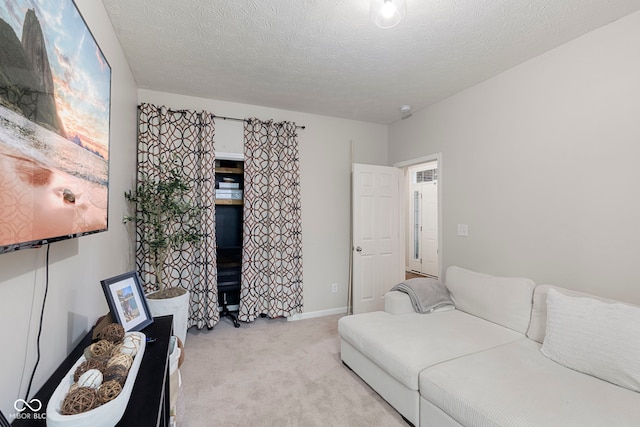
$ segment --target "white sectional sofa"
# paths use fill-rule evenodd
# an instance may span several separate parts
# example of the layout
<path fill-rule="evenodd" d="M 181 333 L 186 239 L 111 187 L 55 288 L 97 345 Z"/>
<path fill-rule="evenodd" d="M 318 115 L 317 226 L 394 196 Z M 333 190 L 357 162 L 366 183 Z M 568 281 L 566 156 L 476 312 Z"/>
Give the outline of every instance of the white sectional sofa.
<path fill-rule="evenodd" d="M 537 286 L 530 279 L 497 277 L 450 266 L 446 273 L 446 285 L 455 304 L 456 309 L 425 314 L 416 314 L 407 294 L 393 291 L 385 295 L 385 311 L 346 316 L 339 320 L 342 361 L 392 405 L 405 419 L 416 427 L 441 426 L 640 426 L 640 308 L 546 285 Z"/>

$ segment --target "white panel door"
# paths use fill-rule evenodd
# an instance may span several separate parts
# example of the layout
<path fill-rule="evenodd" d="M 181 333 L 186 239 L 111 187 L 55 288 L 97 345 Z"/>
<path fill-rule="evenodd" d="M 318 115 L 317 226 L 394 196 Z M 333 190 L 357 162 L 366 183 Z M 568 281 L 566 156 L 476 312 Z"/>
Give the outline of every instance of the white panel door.
<path fill-rule="evenodd" d="M 353 190 L 352 194 L 353 212 L 353 283 L 353 314 L 384 309 L 384 294 L 392 287 L 403 279 L 403 261 L 400 251 L 400 226 L 399 169 L 391 167 L 357 164 L 353 164 Z"/>
<path fill-rule="evenodd" d="M 421 220 L 422 230 L 421 249 L 422 265 L 421 272 L 425 274 L 437 277 L 439 276 L 438 265 L 438 188 L 437 181 L 424 183 L 421 186 L 422 197 Z"/>

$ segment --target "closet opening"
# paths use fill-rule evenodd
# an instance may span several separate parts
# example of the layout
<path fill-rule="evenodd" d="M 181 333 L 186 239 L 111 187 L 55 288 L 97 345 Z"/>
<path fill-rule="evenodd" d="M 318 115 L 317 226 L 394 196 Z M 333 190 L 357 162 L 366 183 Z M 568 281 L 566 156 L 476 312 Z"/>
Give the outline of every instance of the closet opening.
<path fill-rule="evenodd" d="M 240 160 L 217 159 L 215 163 L 216 244 L 218 297 L 221 317 L 227 317 L 231 319 L 235 327 L 240 327 L 237 317 L 240 299 L 242 260 L 243 226 L 244 161 Z"/>

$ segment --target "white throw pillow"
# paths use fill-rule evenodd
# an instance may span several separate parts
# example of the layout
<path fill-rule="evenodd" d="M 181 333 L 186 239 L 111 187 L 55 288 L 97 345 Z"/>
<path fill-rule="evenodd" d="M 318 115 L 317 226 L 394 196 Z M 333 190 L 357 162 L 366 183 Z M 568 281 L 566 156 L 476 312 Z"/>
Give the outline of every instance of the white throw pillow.
<path fill-rule="evenodd" d="M 549 289 L 553 289 L 564 295 L 574 297 L 586 297 L 606 303 L 619 303 L 620 301 L 605 298 L 577 291 L 550 285 L 537 285 L 534 291 L 533 300 L 533 306 L 531 312 L 531 318 L 529 327 L 527 331 L 527 337 L 542 344 L 545 336 L 547 316 L 547 298 Z"/>
<path fill-rule="evenodd" d="M 540 351 L 550 359 L 569 368 L 585 373 L 634 391 L 640 392 L 640 308 L 620 303 L 608 303 L 585 297 L 575 297 L 564 295 L 554 289 L 548 291 L 546 334 Z"/>

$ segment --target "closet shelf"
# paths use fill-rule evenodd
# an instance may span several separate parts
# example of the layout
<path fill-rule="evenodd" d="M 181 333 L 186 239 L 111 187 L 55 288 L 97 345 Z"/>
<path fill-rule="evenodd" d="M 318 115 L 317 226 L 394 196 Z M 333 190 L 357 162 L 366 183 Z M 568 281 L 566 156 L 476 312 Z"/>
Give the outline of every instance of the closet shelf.
<path fill-rule="evenodd" d="M 218 205 L 243 205 L 243 200 L 229 199 L 216 199 L 215 204 Z"/>
<path fill-rule="evenodd" d="M 242 174 L 244 173 L 243 168 L 237 167 L 216 167 L 215 170 L 216 174 L 221 174 L 225 173 L 230 174 Z"/>

